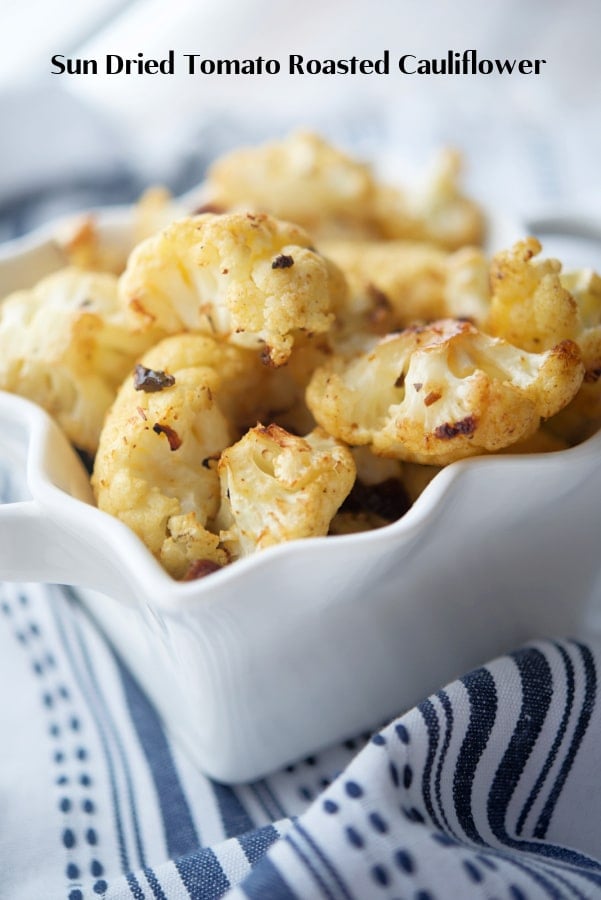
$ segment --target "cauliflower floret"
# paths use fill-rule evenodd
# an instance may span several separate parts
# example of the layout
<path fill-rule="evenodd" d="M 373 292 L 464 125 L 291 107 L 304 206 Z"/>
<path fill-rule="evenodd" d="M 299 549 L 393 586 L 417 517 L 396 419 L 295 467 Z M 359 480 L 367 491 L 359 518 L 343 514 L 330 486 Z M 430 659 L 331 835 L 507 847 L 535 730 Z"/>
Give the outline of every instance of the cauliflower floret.
<path fill-rule="evenodd" d="M 182 203 L 174 199 L 170 191 L 163 187 L 156 186 L 147 189 L 140 197 L 133 208 L 134 244 L 137 244 L 160 231 L 176 220 L 184 217 L 190 213 Z"/>
<path fill-rule="evenodd" d="M 190 565 L 200 560 L 209 560 L 220 565 L 228 561 L 227 553 L 219 547 L 219 538 L 208 527 L 219 509 L 219 480 L 216 463 L 220 453 L 235 437 L 231 426 L 219 405 L 218 398 L 236 387 L 241 394 L 248 387 L 249 356 L 247 352 L 201 335 L 183 335 L 165 339 L 145 355 L 132 376 L 126 379 L 107 417 L 96 458 L 92 482 L 99 508 L 116 516 L 133 529 L 170 573 L 177 578 L 184 576 Z"/>
<path fill-rule="evenodd" d="M 552 427 L 561 436 L 572 442 L 584 439 L 595 430 L 601 421 L 601 278 L 591 269 L 562 274 L 560 262 L 554 259 L 534 260 L 541 250 L 541 244 L 533 237 L 516 244 L 511 250 L 494 257 L 491 273 L 492 293 L 489 327 L 492 332 L 527 350 L 547 349 L 555 343 L 566 338 L 575 341 L 581 350 L 585 371 L 583 383 L 576 397 L 554 422 Z"/>
<path fill-rule="evenodd" d="M 582 386 L 574 399 L 551 423 L 556 434 L 572 443 L 576 443 L 585 439 L 595 432 L 601 425 L 601 277 L 592 270 L 582 270 L 561 275 L 562 286 L 570 291 L 578 307 L 579 319 L 579 330 L 575 339 L 581 350 L 586 371 Z"/>
<path fill-rule="evenodd" d="M 132 324 L 142 331 L 155 324 L 169 333 L 194 331 L 217 335 L 241 346 L 261 348 L 264 360 L 275 366 L 283 365 L 289 357 L 296 337 L 302 332 L 319 333 L 329 330 L 333 318 L 332 309 L 342 302 L 337 295 L 346 291 L 346 283 L 336 268 L 313 249 L 309 235 L 299 228 L 264 215 L 234 213 L 229 215 L 206 214 L 177 221 L 158 234 L 141 243 L 133 252 L 120 282 L 120 296 L 131 317 Z"/>
<path fill-rule="evenodd" d="M 465 248 L 452 254 L 429 244 L 398 240 L 385 241 L 334 241 L 322 243 L 321 248 L 326 256 L 340 267 L 349 285 L 349 298 L 345 308 L 337 312 L 337 324 L 342 331 L 360 329 L 382 334 L 401 329 L 419 320 L 426 321 L 448 317 L 466 317 L 481 320 L 488 312 L 488 261 L 478 248 Z"/>
<path fill-rule="evenodd" d="M 74 217 L 58 227 L 53 238 L 64 256 L 64 267 L 72 266 L 98 273 L 104 272 L 119 274 L 125 267 L 129 250 L 128 242 L 123 234 L 119 239 L 103 236 L 93 215 L 86 214 Z"/>
<path fill-rule="evenodd" d="M 349 156 L 311 132 L 297 132 L 283 140 L 256 147 L 237 150 L 217 160 L 209 170 L 207 178 L 207 194 L 211 202 L 226 208 L 243 208 L 268 213 L 294 222 L 306 228 L 319 241 L 330 238 L 377 239 L 399 238 L 432 242 L 454 250 L 469 243 L 480 243 L 483 235 L 483 216 L 477 205 L 463 195 L 457 185 L 461 161 L 458 153 L 449 150 L 444 153 L 420 190 L 406 190 L 381 183 L 369 166 Z"/>
<path fill-rule="evenodd" d="M 305 437 L 295 436 L 273 424 L 266 427 L 259 425 L 252 429 L 237 443 L 223 452 L 218 466 L 221 482 L 222 504 L 218 520 L 222 529 L 221 538 L 232 557 L 239 557 L 281 542 L 305 537 L 326 535 L 332 518 L 351 488 L 355 478 L 355 467 L 350 450 L 320 429 L 316 429 Z"/>
<path fill-rule="evenodd" d="M 574 339 L 581 349 L 586 371 L 584 380 L 586 385 L 596 385 L 599 393 L 601 393 L 601 277 L 591 269 L 585 269 L 560 275 L 562 287 L 570 292 L 576 304 L 578 312 L 578 321 L 577 332 Z"/>
<path fill-rule="evenodd" d="M 578 346 L 565 340 L 547 352 L 532 355 L 484 334 L 469 323 L 443 319 L 426 327 L 409 329 L 381 340 L 372 351 L 348 362 L 338 358 L 316 371 L 307 390 L 307 403 L 319 425 L 352 445 L 370 445 L 376 454 L 416 462 L 439 465 L 482 452 L 498 450 L 534 433 L 542 417 L 552 416 L 572 399 L 581 384 L 584 371 Z"/>
<path fill-rule="evenodd" d="M 545 350 L 566 339 L 576 340 L 579 328 L 578 307 L 570 292 L 563 287 L 560 279 L 561 263 L 554 259 L 534 260 L 542 249 L 538 240 L 531 237 L 515 244 L 511 249 L 496 254 L 492 262 L 490 275 L 491 285 L 491 298 L 487 328 L 490 333 L 530 352 Z"/>
<path fill-rule="evenodd" d="M 462 193 L 459 182 L 462 161 L 459 152 L 448 148 L 439 155 L 432 172 L 426 175 L 420 187 L 402 190 L 389 186 L 381 186 L 378 193 L 377 220 L 383 237 L 389 239 L 407 239 L 432 242 L 449 250 L 454 250 L 466 245 L 482 243 L 485 230 L 483 213 L 477 204 Z"/>
<path fill-rule="evenodd" d="M 266 213 L 299 224 L 316 237 L 347 234 L 368 237 L 377 236 L 378 230 L 373 220 L 377 186 L 369 167 L 353 159 L 311 132 L 297 132 L 282 140 L 261 146 L 236 150 L 219 159 L 210 167 L 207 177 L 207 194 L 215 204 L 227 208 L 240 207 Z"/>
<path fill-rule="evenodd" d="M 56 419 L 73 443 L 80 449 L 92 454 L 96 449 L 104 415 L 113 400 L 119 385 L 136 358 L 158 337 L 155 329 L 144 335 L 134 335 L 129 330 L 118 302 L 116 277 L 110 274 L 89 273 L 75 268 L 67 268 L 44 278 L 34 288 L 13 293 L 0 306 L 0 389 L 19 394 L 37 403 Z"/>

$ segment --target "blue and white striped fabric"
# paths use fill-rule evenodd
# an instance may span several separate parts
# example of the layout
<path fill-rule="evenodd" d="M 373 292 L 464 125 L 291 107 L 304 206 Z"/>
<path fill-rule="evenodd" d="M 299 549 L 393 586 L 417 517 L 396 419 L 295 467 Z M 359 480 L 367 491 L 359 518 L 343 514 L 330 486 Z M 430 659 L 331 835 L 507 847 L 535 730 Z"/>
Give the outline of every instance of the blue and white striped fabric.
<path fill-rule="evenodd" d="M 601 704 L 598 693 L 601 641 L 536 642 L 471 673 L 447 687 L 373 736 L 363 735 L 249 785 L 231 788 L 204 777 L 167 738 L 156 712 L 140 686 L 85 613 L 73 591 L 61 587 L 2 585 L 0 600 L 0 897 L 10 900 L 208 900 L 212 898 L 329 898 L 411 898 L 415 900 L 490 898 L 601 898 Z"/>

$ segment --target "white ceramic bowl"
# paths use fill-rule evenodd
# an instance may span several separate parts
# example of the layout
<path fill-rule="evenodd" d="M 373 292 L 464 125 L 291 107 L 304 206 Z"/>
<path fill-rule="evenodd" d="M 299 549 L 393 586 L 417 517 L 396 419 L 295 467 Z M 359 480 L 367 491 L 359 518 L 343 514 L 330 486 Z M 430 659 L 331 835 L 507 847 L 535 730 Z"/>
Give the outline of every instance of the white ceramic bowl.
<path fill-rule="evenodd" d="M 594 613 L 600 582 L 601 433 L 574 449 L 546 455 L 484 457 L 453 464 L 439 473 L 400 521 L 376 532 L 299 541 L 267 550 L 194 583 L 172 581 L 128 527 L 93 507 L 87 477 L 75 453 L 55 424 L 35 404 L 0 393 L 0 442 L 14 459 L 26 453 L 29 498 L 0 507 L 0 577 L 9 580 L 60 582 L 83 586 L 82 596 L 159 708 L 169 729 L 206 773 L 224 781 L 250 780 L 330 743 L 381 723 L 458 675 L 529 638 L 579 632 Z M 34 282 L 62 261 L 47 231 L 4 250 L 0 262 L 0 292 Z M 128 214 L 114 211 L 99 216 L 106 240 L 127 240 Z"/>

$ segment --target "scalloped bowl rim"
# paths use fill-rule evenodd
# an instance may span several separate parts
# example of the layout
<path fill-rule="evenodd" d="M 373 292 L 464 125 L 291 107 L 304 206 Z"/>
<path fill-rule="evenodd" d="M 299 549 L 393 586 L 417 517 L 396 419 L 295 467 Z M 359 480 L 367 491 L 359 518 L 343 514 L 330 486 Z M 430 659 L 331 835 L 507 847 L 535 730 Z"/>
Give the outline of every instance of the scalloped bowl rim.
<path fill-rule="evenodd" d="M 315 560 L 327 553 L 332 542 L 351 548 L 357 545 L 399 544 L 427 526 L 428 520 L 435 516 L 452 486 L 466 471 L 481 471 L 501 465 L 506 471 L 524 466 L 556 466 L 569 458 L 572 466 L 580 460 L 601 455 L 601 431 L 580 444 L 568 449 L 544 453 L 505 455 L 494 454 L 475 456 L 452 463 L 439 471 L 406 513 L 397 521 L 372 531 L 351 534 L 300 539 L 271 547 L 226 566 L 205 579 L 179 583 L 165 571 L 139 538 L 123 523 L 89 503 L 83 502 L 56 485 L 50 473 L 48 446 L 55 425 L 46 412 L 31 401 L 0 391 L 0 420 L 20 420 L 29 432 L 27 459 L 27 481 L 34 501 L 38 502 L 50 519 L 57 523 L 69 520 L 92 538 L 97 534 L 115 551 L 131 582 L 165 612 L 189 609 L 191 601 L 203 602 L 217 586 L 228 586 L 245 576 L 252 569 L 268 569 L 273 559 L 315 554 Z M 26 258 L 48 247 L 52 250 L 58 249 L 54 237 L 62 226 L 71 224 L 79 216 L 90 215 L 96 218 L 101 232 L 112 236 L 120 243 L 131 228 L 131 206 L 114 206 L 88 210 L 80 214 L 71 214 L 43 225 L 30 233 L 0 245 L 0 269 L 16 259 Z M 493 220 L 499 232 L 518 233 L 513 220 L 500 217 L 500 225 Z M 70 447 L 73 457 L 73 464 L 81 465 Z"/>

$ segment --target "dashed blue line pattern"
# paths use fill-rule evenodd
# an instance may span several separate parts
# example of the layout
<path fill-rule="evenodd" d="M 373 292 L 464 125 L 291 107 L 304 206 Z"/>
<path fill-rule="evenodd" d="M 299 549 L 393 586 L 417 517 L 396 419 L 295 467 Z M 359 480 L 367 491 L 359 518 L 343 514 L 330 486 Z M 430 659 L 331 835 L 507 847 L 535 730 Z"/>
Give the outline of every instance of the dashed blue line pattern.
<path fill-rule="evenodd" d="M 585 845 L 591 830 L 583 826 L 571 845 L 557 840 L 563 811 L 570 809 L 570 789 L 582 778 L 597 778 L 598 771 L 582 750 L 601 729 L 597 684 L 601 646 L 566 640 L 536 643 L 463 677 L 371 737 L 364 735 L 289 766 L 270 777 L 238 788 L 215 783 L 185 762 L 167 734 L 153 705 L 127 666 L 80 607 L 74 591 L 5 587 L 0 590 L 0 640 L 8 640 L 35 692 L 38 720 L 43 722 L 43 745 L 35 749 L 46 761 L 52 818 L 49 828 L 54 849 L 49 900 L 238 900 L 245 898 L 352 900 L 404 897 L 419 900 L 506 898 L 515 900 L 590 900 L 601 893 L 601 864 Z M 506 680 L 519 686 L 508 711 L 499 687 Z M 120 701 L 105 688 L 107 671 Z M 201 847 L 203 822 L 211 840 Z M 601 816 L 592 793 L 590 814 Z"/>

